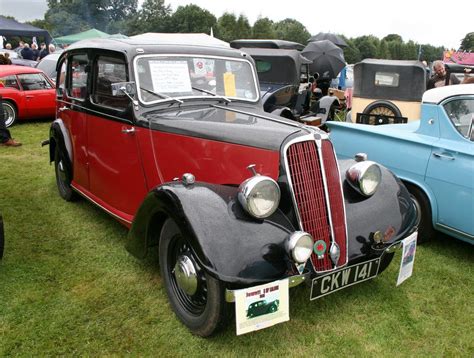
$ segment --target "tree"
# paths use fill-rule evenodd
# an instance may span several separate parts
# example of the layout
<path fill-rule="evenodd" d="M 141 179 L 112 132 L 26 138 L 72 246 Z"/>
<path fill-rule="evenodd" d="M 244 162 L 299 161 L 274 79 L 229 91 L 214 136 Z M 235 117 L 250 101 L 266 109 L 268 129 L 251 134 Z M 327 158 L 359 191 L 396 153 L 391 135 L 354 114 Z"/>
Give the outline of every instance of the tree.
<path fill-rule="evenodd" d="M 235 39 L 239 38 L 237 31 L 237 19 L 235 14 L 226 12 L 217 20 L 216 29 L 216 37 L 224 41 L 229 42 Z"/>
<path fill-rule="evenodd" d="M 355 45 L 352 40 L 345 40 L 348 45 L 348 46 L 344 48 L 344 57 L 347 63 L 353 64 L 361 61 L 362 59 L 361 54 L 359 50 Z"/>
<path fill-rule="evenodd" d="M 380 59 L 388 59 L 390 58 L 390 54 L 388 48 L 387 41 L 383 40 L 381 40 L 379 45 L 377 49 L 377 58 Z"/>
<path fill-rule="evenodd" d="M 163 0 L 145 0 L 142 6 L 141 10 L 131 16 L 123 23 L 123 27 L 127 35 L 132 35 L 149 32 L 170 32 L 170 27 L 171 15 L 172 11 L 170 5 L 165 5 Z"/>
<path fill-rule="evenodd" d="M 464 38 L 461 43 L 461 49 L 465 51 L 474 51 L 474 32 L 469 32 Z"/>
<path fill-rule="evenodd" d="M 390 42 L 391 41 L 396 41 L 402 43 L 403 41 L 402 37 L 400 35 L 396 34 L 390 34 L 381 39 L 383 40 L 382 41 Z"/>
<path fill-rule="evenodd" d="M 252 30 L 252 37 L 256 39 L 275 39 L 276 35 L 274 29 L 274 23 L 268 18 L 260 18 L 260 16 L 254 24 Z"/>
<path fill-rule="evenodd" d="M 45 20 L 50 24 L 55 34 L 68 34 L 92 27 L 104 31 L 108 28 L 111 23 L 125 21 L 136 13 L 137 5 L 137 0 L 90 0 L 86 1 L 78 0 L 48 0 L 49 8 L 45 15 Z"/>
<path fill-rule="evenodd" d="M 275 22 L 274 30 L 278 39 L 292 41 L 304 44 L 308 41 L 306 40 L 311 36 L 304 25 L 297 21 L 293 19 L 288 18 L 276 23 Z"/>
<path fill-rule="evenodd" d="M 368 36 L 362 36 L 354 39 L 354 43 L 360 52 L 361 57 L 362 59 L 369 58 L 376 58 L 377 56 L 377 50 L 380 40 L 374 36 L 370 35 Z"/>
<path fill-rule="evenodd" d="M 238 35 L 233 39 L 241 38 L 243 39 L 251 37 L 252 31 L 251 27 L 246 16 L 241 14 L 238 19 L 236 25 L 236 31 L 237 31 L 236 35 Z"/>
<path fill-rule="evenodd" d="M 190 4 L 192 5 L 179 6 L 174 14 L 172 14 L 170 21 L 170 26 L 169 30 L 172 32 L 185 33 L 210 33 L 211 28 L 215 27 L 217 22 L 216 17 L 206 10 L 196 5 Z"/>

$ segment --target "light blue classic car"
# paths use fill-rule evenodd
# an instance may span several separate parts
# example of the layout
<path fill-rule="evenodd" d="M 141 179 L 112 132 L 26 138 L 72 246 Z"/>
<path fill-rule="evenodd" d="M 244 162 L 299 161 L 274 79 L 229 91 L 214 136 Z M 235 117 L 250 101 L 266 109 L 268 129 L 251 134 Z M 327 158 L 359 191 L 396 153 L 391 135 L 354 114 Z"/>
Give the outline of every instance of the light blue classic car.
<path fill-rule="evenodd" d="M 421 106 L 421 120 L 404 124 L 377 126 L 336 122 L 328 122 L 331 138 L 339 157 L 354 157 L 355 153 L 365 152 L 369 159 L 383 164 L 395 173 L 405 184 L 413 196 L 420 211 L 419 220 L 419 242 L 425 241 L 435 234 L 434 229 L 470 243 L 474 243 L 474 84 L 463 84 L 429 90 L 424 93 Z"/>

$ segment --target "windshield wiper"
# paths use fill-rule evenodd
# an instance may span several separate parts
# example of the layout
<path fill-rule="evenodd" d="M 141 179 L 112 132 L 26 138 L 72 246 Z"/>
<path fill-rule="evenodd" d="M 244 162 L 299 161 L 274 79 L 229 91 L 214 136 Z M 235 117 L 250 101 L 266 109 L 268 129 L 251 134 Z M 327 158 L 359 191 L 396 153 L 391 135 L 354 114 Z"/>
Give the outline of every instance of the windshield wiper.
<path fill-rule="evenodd" d="M 200 92 L 205 93 L 224 100 L 225 102 L 230 103 L 231 101 L 230 99 L 224 96 L 220 96 L 210 91 L 200 88 L 192 86 L 191 88 Z"/>
<path fill-rule="evenodd" d="M 150 90 L 146 88 L 140 87 L 140 89 L 156 96 L 161 98 L 176 102 L 180 104 L 184 103 L 182 100 L 175 98 L 169 96 L 161 93 Z"/>

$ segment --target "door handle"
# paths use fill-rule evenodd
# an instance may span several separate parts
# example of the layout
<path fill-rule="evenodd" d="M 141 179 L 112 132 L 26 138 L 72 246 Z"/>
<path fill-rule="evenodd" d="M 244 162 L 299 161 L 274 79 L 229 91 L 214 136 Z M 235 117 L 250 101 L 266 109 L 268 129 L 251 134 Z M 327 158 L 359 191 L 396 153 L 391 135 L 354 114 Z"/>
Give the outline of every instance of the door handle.
<path fill-rule="evenodd" d="M 128 128 L 124 127 L 123 127 L 121 131 L 123 132 L 121 133 L 129 134 L 133 134 L 135 131 L 135 127 Z"/>
<path fill-rule="evenodd" d="M 454 160 L 455 158 L 452 156 L 448 154 L 439 153 L 437 152 L 433 152 L 433 155 L 437 158 L 450 160 Z"/>
<path fill-rule="evenodd" d="M 64 106 L 59 108 L 58 107 L 58 112 L 62 112 L 68 109 L 68 107 Z"/>
<path fill-rule="evenodd" d="M 33 98 L 33 96 L 26 96 L 27 99 L 29 99 Z"/>

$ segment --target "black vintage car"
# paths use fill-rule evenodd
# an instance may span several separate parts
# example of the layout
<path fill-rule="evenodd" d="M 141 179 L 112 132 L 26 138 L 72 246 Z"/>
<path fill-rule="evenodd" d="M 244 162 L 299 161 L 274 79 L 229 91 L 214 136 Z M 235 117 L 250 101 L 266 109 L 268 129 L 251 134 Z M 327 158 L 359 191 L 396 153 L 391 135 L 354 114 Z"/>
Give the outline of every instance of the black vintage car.
<path fill-rule="evenodd" d="M 304 49 L 304 45 L 295 42 L 280 40 L 265 40 L 241 39 L 230 42 L 231 47 L 239 49 L 250 55 L 255 62 L 259 81 L 262 100 L 265 111 L 277 115 L 305 123 L 311 123 L 318 126 L 334 118 L 334 109 L 340 106 L 339 98 L 331 95 L 321 98 L 321 94 L 312 94 L 312 83 L 318 79 L 313 76 L 319 74 L 310 74 L 309 66 L 312 62 L 303 56 L 300 51 Z"/>
<path fill-rule="evenodd" d="M 66 200 L 73 201 L 80 195 L 100 207 L 130 229 L 127 249 L 136 257 L 143 258 L 153 252 L 158 252 L 161 275 L 172 308 L 180 320 L 196 335 L 208 336 L 217 331 L 229 318 L 237 291 L 284 280 L 290 288 L 305 282 L 312 286 L 310 299 L 314 299 L 376 276 L 386 268 L 403 239 L 416 233 L 416 210 L 406 189 L 391 172 L 361 155 L 355 160 L 338 161 L 328 135 L 320 130 L 264 112 L 254 60 L 245 53 L 197 36 L 167 34 L 146 39 L 94 40 L 79 42 L 69 47 L 59 58 L 57 70 L 57 117 L 50 129 L 50 159 L 54 164 L 59 194 Z"/>

